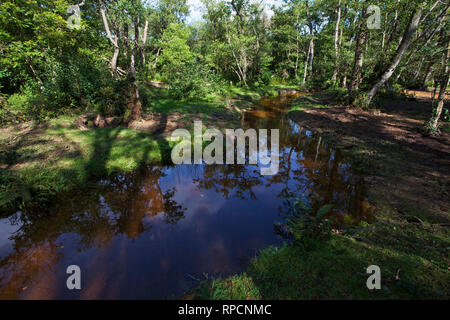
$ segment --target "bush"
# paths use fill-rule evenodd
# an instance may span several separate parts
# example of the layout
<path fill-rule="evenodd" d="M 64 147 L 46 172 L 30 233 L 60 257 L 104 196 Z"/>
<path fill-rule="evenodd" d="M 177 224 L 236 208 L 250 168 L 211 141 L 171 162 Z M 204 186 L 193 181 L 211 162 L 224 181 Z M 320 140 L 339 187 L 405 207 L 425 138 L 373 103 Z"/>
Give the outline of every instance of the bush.
<path fill-rule="evenodd" d="M 28 81 L 22 86 L 21 91 L 8 97 L 0 108 L 0 125 L 4 125 L 33 120 L 40 121 L 49 119 L 64 114 L 94 109 L 106 115 L 117 115 L 122 113 L 126 107 L 126 89 L 129 85 L 124 81 L 113 81 L 107 69 L 103 66 L 97 66 L 96 62 L 88 57 L 81 56 L 60 61 L 52 61 L 45 66 L 40 81 L 33 79 Z"/>
<path fill-rule="evenodd" d="M 10 95 L 4 102 L 0 107 L 0 125 L 8 125 L 40 118 L 41 111 L 44 100 L 42 96 L 35 93 L 30 87 L 26 87 L 21 91 L 23 92 Z"/>
<path fill-rule="evenodd" d="M 218 77 L 214 71 L 208 69 L 208 68 L 197 63 L 191 63 L 176 71 L 168 75 L 167 82 L 169 86 L 169 91 L 172 97 L 176 99 L 196 100 L 204 98 L 210 94 L 219 92 L 224 85 L 222 80 Z"/>
<path fill-rule="evenodd" d="M 289 213 L 289 217 L 283 227 L 288 236 L 298 245 L 303 248 L 308 250 L 319 245 L 319 246 L 328 241 L 331 235 L 332 222 L 326 216 L 332 210 L 332 205 L 324 205 L 316 212 L 307 204 L 303 201 L 297 199 L 296 201 L 288 203 Z"/>
<path fill-rule="evenodd" d="M 449 109 L 444 109 L 443 112 L 443 117 L 442 117 L 444 121 L 450 122 L 450 114 Z"/>

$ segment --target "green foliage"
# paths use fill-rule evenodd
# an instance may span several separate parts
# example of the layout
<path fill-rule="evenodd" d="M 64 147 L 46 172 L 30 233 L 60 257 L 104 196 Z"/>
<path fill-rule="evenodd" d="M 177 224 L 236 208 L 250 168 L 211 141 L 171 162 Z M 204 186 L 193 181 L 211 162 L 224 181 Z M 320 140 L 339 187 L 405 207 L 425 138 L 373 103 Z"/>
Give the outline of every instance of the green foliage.
<path fill-rule="evenodd" d="M 196 56 L 190 49 L 187 43 L 190 35 L 189 29 L 180 24 L 171 24 L 163 34 L 161 42 L 162 53 L 159 61 L 161 66 L 161 71 L 164 78 L 169 86 L 169 91 L 175 99 L 198 100 L 205 97 L 211 93 L 219 91 L 221 82 L 214 71 L 203 65 L 197 60 Z"/>
<path fill-rule="evenodd" d="M 170 77 L 170 72 L 182 71 L 185 66 L 194 62 L 195 57 L 187 43 L 190 34 L 190 30 L 181 24 L 171 24 L 165 31 L 161 40 L 161 48 L 163 52 L 160 57 L 159 63 L 160 63 L 162 71 L 166 74 L 166 77 Z"/>
<path fill-rule="evenodd" d="M 222 82 L 213 71 L 210 70 L 199 64 L 193 63 L 184 67 L 183 70 L 178 70 L 172 73 L 171 80 L 167 81 L 170 87 L 169 90 L 174 99 L 197 100 L 204 98 L 213 93 L 222 93 L 223 89 Z"/>
<path fill-rule="evenodd" d="M 34 0 L 4 1 L 0 4 L 0 89 L 5 99 L 10 95 L 23 94 L 21 107 L 16 95 L 10 105 L 4 104 L 0 110 L 0 122 L 4 124 L 31 119 L 48 119 L 66 113 L 94 109 L 106 115 L 122 115 L 126 112 L 133 83 L 124 80 L 134 78 L 131 69 L 131 53 L 135 58 L 135 65 L 140 91 L 148 80 L 163 80 L 170 88 L 170 94 L 177 100 L 200 100 L 212 95 L 224 95 L 223 88 L 229 85 L 242 86 L 256 90 L 275 84 L 301 86 L 305 89 L 318 90 L 344 88 L 337 100 L 346 100 L 345 87 L 351 81 L 357 31 L 362 7 L 360 2 L 341 2 L 341 17 L 338 29 L 338 56 L 335 56 L 334 40 L 336 27 L 338 1 L 301 1 L 287 2 L 274 9 L 274 14 L 269 20 L 262 5 L 248 0 L 230 1 L 205 0 L 204 22 L 187 26 L 184 22 L 189 10 L 186 0 L 160 0 L 150 6 L 146 1 L 116 0 L 103 1 L 111 33 L 118 36 L 119 55 L 117 62 L 121 73 L 116 79 L 110 76 L 107 63 L 113 54 L 111 42 L 107 38 L 97 2 L 87 2 L 81 7 L 82 19 L 81 30 L 72 30 L 67 27 L 67 7 L 73 3 L 67 0 L 49 0 L 44 7 Z M 353 103 L 366 108 L 365 93 L 384 71 L 397 49 L 398 42 L 409 20 L 410 12 L 402 9 L 406 2 L 402 0 L 397 2 L 389 1 L 380 5 L 386 20 L 382 25 L 383 32 L 370 32 L 370 41 L 366 44 L 361 85 Z M 423 49 L 423 38 L 413 43 L 408 61 L 414 68 L 401 63 L 394 77 L 389 80 L 392 90 L 382 93 L 386 96 L 400 94 L 404 86 L 419 84 L 439 75 L 439 59 L 434 53 L 442 49 L 442 42 L 433 37 Z M 426 25 L 432 30 L 438 21 L 437 17 L 442 7 L 440 3 L 420 27 L 419 33 Z M 149 30 L 145 46 L 143 34 L 146 25 Z M 314 44 L 314 61 L 309 49 L 312 40 Z M 335 80 L 331 78 L 335 68 L 338 74 Z M 390 25 L 396 25 L 394 29 L 385 29 Z M 134 41 L 137 31 L 140 36 Z"/>
<path fill-rule="evenodd" d="M 333 205 L 324 205 L 316 212 L 314 212 L 310 205 L 301 200 L 296 200 L 289 203 L 289 216 L 286 220 L 285 226 L 286 230 L 298 245 L 306 249 L 309 249 L 318 245 L 320 245 L 329 240 L 331 232 L 332 222 L 331 220 L 327 218 L 327 214 L 331 211 Z"/>
<path fill-rule="evenodd" d="M 450 113 L 449 109 L 445 108 L 443 111 L 443 113 L 442 117 L 444 121 L 450 122 Z"/>

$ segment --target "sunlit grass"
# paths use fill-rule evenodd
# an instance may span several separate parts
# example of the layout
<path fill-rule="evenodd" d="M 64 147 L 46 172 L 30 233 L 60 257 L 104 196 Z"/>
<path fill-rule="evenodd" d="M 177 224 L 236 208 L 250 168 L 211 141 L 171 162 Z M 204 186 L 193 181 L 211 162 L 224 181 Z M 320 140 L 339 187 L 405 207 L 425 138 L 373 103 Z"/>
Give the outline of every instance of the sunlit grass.
<path fill-rule="evenodd" d="M 1 161 L 2 165 L 0 186 L 2 193 L 0 200 L 0 206 L 6 207 L 44 202 L 59 193 L 83 186 L 90 178 L 107 176 L 119 172 L 124 172 L 137 169 L 140 165 L 160 162 L 162 153 L 168 148 L 169 143 L 161 138 L 157 138 L 148 133 L 138 132 L 125 127 L 107 128 L 83 131 L 75 127 L 73 118 L 63 117 L 51 121 L 46 125 L 33 130 L 15 142 L 12 147 L 6 145 L 6 141 L 14 138 L 15 131 L 8 137 L 3 137 L 1 141 Z"/>

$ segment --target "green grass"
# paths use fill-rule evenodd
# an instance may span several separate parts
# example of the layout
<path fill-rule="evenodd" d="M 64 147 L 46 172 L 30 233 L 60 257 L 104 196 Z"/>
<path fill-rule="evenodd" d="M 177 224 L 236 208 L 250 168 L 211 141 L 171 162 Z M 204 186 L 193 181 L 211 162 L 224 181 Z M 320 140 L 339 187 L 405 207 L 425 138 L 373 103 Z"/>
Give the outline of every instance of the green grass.
<path fill-rule="evenodd" d="M 436 212 L 439 206 L 429 195 L 430 189 L 440 199 L 448 199 L 447 183 L 438 178 L 424 180 L 423 192 L 416 199 L 414 192 L 403 194 L 396 190 L 391 190 L 379 182 L 368 191 L 368 199 L 376 210 L 375 220 L 368 225 L 348 229 L 342 234 L 332 233 L 330 240 L 308 248 L 295 242 L 278 247 L 271 247 L 261 250 L 249 264 L 245 272 L 225 279 L 205 279 L 193 292 L 196 298 L 203 299 L 450 299 L 450 273 L 448 255 L 450 247 L 450 232 L 446 226 L 442 225 L 442 216 Z M 391 141 L 354 136 L 329 134 L 318 130 L 327 143 L 342 150 L 355 171 L 361 174 L 384 179 L 398 180 L 407 186 L 411 183 L 417 184 L 416 180 L 409 180 L 410 176 L 416 177 L 417 172 L 426 172 L 428 168 L 417 165 L 418 154 Z M 332 106 L 320 100 L 327 95 L 313 95 L 300 96 L 293 106 L 294 110 Z M 370 265 L 378 265 L 381 269 L 381 290 L 367 290 L 366 283 L 368 276 L 365 269 Z M 395 197 L 386 197 L 390 191 Z M 440 129 L 446 128 L 444 123 Z"/>
<path fill-rule="evenodd" d="M 275 87 L 269 86 L 251 88 L 239 87 L 231 85 L 222 88 L 220 93 L 211 94 L 203 98 L 194 101 L 190 100 L 177 100 L 172 98 L 170 94 L 170 90 L 166 89 L 157 88 L 150 86 L 145 86 L 141 89 L 144 99 L 143 111 L 168 114 L 175 112 L 195 114 L 205 114 L 224 113 L 228 111 L 225 107 L 231 99 L 251 102 L 252 103 L 257 102 L 263 94 L 267 93 L 276 94 Z"/>
<path fill-rule="evenodd" d="M 394 221 L 386 215 L 371 225 L 350 230 L 344 235 L 333 234 L 330 240 L 310 250 L 295 244 L 265 248 L 250 263 L 246 272 L 226 279 L 204 280 L 196 291 L 196 297 L 202 299 L 448 299 L 450 295 L 448 284 L 450 279 L 447 257 L 450 241 L 449 233 L 445 228 L 428 224 L 420 225 L 412 224 L 405 221 Z M 381 290 L 369 290 L 366 286 L 367 275 L 366 268 L 370 265 L 378 265 L 381 270 Z"/>
<path fill-rule="evenodd" d="M 17 137 L 17 132 L 13 131 L 8 135 L 3 135 L 0 141 L 0 162 L 3 166 L 0 170 L 0 207 L 4 208 L 38 204 L 49 200 L 57 194 L 82 186 L 92 179 L 103 177 L 119 172 L 134 170 L 144 163 L 153 163 L 160 162 L 164 153 L 169 147 L 169 142 L 146 133 L 136 131 L 123 127 L 109 128 L 81 131 L 75 127 L 73 118 L 61 117 L 43 125 L 32 127 L 28 133 Z"/>
<path fill-rule="evenodd" d="M 232 85 L 228 85 L 221 88 L 220 92 L 209 95 L 196 101 L 192 101 L 176 100 L 171 97 L 170 90 L 166 89 L 157 88 L 150 86 L 143 86 L 141 90 L 144 100 L 144 110 L 159 113 L 171 113 L 175 112 L 188 113 L 197 113 L 208 114 L 225 112 L 227 110 L 224 107 L 229 99 L 247 101 L 253 103 L 258 101 L 263 96 L 274 96 L 278 94 L 278 90 L 285 89 L 298 89 L 297 85 L 276 83 L 265 85 L 259 85 L 248 87 L 244 87 Z"/>
<path fill-rule="evenodd" d="M 207 114 L 220 113 L 224 111 L 223 105 L 218 103 L 210 102 L 187 102 L 177 101 L 169 99 L 160 99 L 151 103 L 151 107 L 148 108 L 148 110 L 156 113 L 170 114 L 171 113 L 177 112 L 185 114 L 186 113 L 191 113 L 200 114 L 198 113 Z"/>
<path fill-rule="evenodd" d="M 169 154 L 170 143 L 164 139 L 123 127 L 109 128 L 81 131 L 74 126 L 75 120 L 73 116 L 62 116 L 40 124 L 30 123 L 21 124 L 1 135 L 0 140 L 0 210 L 10 210 L 19 207 L 38 205 L 51 200 L 58 194 L 82 187 L 90 181 L 116 173 L 134 170 L 144 164 L 157 163 L 168 159 L 162 159 Z M 195 118 L 226 127 L 225 123 L 231 124 L 239 120 L 239 116 L 225 108 L 228 99 L 234 99 L 248 103 L 256 102 L 264 92 L 276 93 L 278 85 L 253 88 L 244 88 L 233 86 L 223 88 L 223 93 L 209 96 L 197 101 L 183 101 L 171 99 L 169 90 L 147 86 L 141 87 L 144 112 L 170 114 L 178 111 L 184 115 L 183 122 L 187 127 Z M 208 119 L 211 114 L 228 114 L 219 121 L 214 118 Z"/>
<path fill-rule="evenodd" d="M 303 103 L 301 104 L 297 104 L 293 106 L 289 109 L 289 112 L 305 110 L 305 109 L 318 108 L 328 108 L 331 106 L 329 105 L 318 104 L 308 103 Z"/>
<path fill-rule="evenodd" d="M 298 98 L 293 102 L 291 108 L 290 106 L 289 112 L 298 111 L 314 108 L 327 108 L 335 106 L 335 102 L 333 98 L 333 103 L 330 103 L 329 99 L 331 97 L 335 97 L 334 92 L 322 94 L 313 94 L 303 95 Z"/>

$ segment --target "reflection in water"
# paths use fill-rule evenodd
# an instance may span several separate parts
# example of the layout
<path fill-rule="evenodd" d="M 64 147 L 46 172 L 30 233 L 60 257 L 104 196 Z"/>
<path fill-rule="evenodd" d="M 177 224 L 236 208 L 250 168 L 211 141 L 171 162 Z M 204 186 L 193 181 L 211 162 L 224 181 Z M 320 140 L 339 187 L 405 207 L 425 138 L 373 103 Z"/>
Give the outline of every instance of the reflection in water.
<path fill-rule="evenodd" d="M 283 112 L 293 96 L 263 99 L 256 109 L 245 114 L 242 124 L 244 128 L 280 128 L 280 172 L 273 176 L 261 176 L 259 165 L 181 165 L 173 167 L 148 167 L 130 174 L 119 175 L 109 180 L 100 181 L 95 187 L 72 195 L 67 199 L 61 199 L 53 206 L 45 210 L 18 213 L 0 221 L 0 298 L 74 298 L 78 299 L 111 298 L 140 298 L 171 297 L 179 295 L 196 284 L 195 279 L 202 278 L 204 273 L 223 276 L 243 270 L 247 262 L 259 248 L 272 244 L 279 244 L 283 239 L 273 231 L 274 222 L 283 220 L 287 201 L 301 198 L 316 209 L 325 204 L 333 204 L 333 216 L 341 223 L 354 223 L 369 219 L 370 209 L 364 199 L 364 186 L 362 181 L 352 176 L 349 166 L 339 153 L 327 148 L 320 137 L 316 137 L 289 121 Z M 69 291 L 66 287 L 66 267 L 72 264 L 80 265 L 82 272 L 82 291 Z"/>

